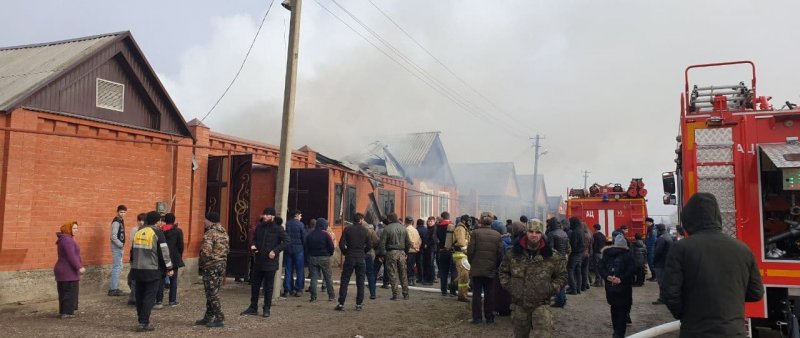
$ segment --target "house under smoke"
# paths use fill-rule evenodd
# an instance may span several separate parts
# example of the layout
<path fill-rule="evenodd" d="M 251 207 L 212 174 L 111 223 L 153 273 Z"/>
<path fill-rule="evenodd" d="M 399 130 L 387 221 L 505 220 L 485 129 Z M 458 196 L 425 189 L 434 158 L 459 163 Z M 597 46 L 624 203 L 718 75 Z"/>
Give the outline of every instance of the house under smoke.
<path fill-rule="evenodd" d="M 409 184 L 406 190 L 406 196 L 402 197 L 381 194 L 378 199 L 378 205 L 384 215 L 389 212 L 396 212 L 402 214 L 401 210 L 396 210 L 397 198 L 405 198 L 405 215 L 415 218 L 425 218 L 429 216 L 436 216 L 445 210 L 455 215 L 459 212 L 458 197 L 459 192 L 443 145 L 439 136 L 439 132 L 422 132 L 387 137 L 370 145 L 366 153 L 348 156 L 346 160 L 355 163 L 365 171 L 385 175 L 404 178 Z"/>
<path fill-rule="evenodd" d="M 454 164 L 452 167 L 459 189 L 462 193 L 462 211 L 476 216 L 483 211 L 493 211 L 499 219 L 518 219 L 524 212 L 520 187 L 518 183 L 515 167 L 512 162 L 501 162 L 499 163 L 468 163 Z"/>

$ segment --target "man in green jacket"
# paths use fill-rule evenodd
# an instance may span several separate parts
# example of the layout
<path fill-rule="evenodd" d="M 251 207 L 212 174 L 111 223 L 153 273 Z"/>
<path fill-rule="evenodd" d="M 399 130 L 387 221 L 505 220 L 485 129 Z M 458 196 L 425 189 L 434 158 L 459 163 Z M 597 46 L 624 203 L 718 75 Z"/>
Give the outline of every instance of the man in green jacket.
<path fill-rule="evenodd" d="M 409 299 L 409 293 L 406 267 L 407 253 L 411 246 L 407 231 L 404 226 L 399 223 L 397 214 L 393 213 L 387 215 L 387 219 L 390 224 L 385 227 L 380 235 L 379 254 L 384 256 L 385 264 L 385 268 L 387 269 L 393 295 L 391 300 L 398 300 L 398 282 L 402 287 L 403 300 Z"/>
<path fill-rule="evenodd" d="M 553 319 L 549 305 L 550 299 L 566 284 L 567 278 L 566 263 L 564 258 L 547 245 L 544 239 L 541 222 L 529 222 L 526 233 L 514 239 L 513 246 L 505 256 L 500 266 L 499 275 L 501 286 L 510 292 L 512 303 L 512 321 L 515 337 L 530 337 L 533 328 L 533 337 L 541 337 L 548 338 L 553 336 Z"/>
<path fill-rule="evenodd" d="M 763 297 L 764 289 L 759 270 L 751 250 L 744 243 L 721 232 L 722 223 L 720 211 L 716 198 L 711 193 L 697 193 L 689 199 L 683 210 L 681 216 L 682 223 L 689 236 L 674 244 L 667 255 L 663 275 L 658 275 L 659 280 L 663 277 L 660 289 L 661 297 L 675 318 L 681 320 L 680 337 L 745 337 L 744 303 L 758 301 Z"/>

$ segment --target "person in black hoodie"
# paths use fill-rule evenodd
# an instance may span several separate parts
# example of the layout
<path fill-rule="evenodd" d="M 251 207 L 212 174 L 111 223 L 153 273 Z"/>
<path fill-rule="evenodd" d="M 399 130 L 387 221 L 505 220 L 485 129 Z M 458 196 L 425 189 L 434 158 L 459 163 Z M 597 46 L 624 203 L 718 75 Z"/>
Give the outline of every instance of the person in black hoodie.
<path fill-rule="evenodd" d="M 570 228 L 569 239 L 570 246 L 572 250 L 567 261 L 568 279 L 569 291 L 568 289 L 567 294 L 580 294 L 581 290 L 581 284 L 582 280 L 581 275 L 581 262 L 585 251 L 584 232 L 582 223 L 576 216 L 569 219 Z"/>
<path fill-rule="evenodd" d="M 613 246 L 605 247 L 602 251 L 602 258 L 598 268 L 601 276 L 605 281 L 606 298 L 609 305 L 611 313 L 614 338 L 621 338 L 625 336 L 626 326 L 631 308 L 632 302 L 632 286 L 634 271 L 635 271 L 633 258 L 628 248 L 626 239 L 622 235 L 618 235 L 614 240 Z"/>
<path fill-rule="evenodd" d="M 329 301 L 333 301 L 335 296 L 332 282 L 330 258 L 334 252 L 334 245 L 331 236 L 327 233 L 328 221 L 323 218 L 317 218 L 314 230 L 308 233 L 305 239 L 304 247 L 306 251 L 304 256 L 308 258 L 310 273 L 310 301 L 313 302 L 317 300 L 317 281 L 321 273 L 323 277 Z"/>
<path fill-rule="evenodd" d="M 681 321 L 680 337 L 745 337 L 744 303 L 758 301 L 763 297 L 764 289 L 759 270 L 751 250 L 742 242 L 721 232 L 722 222 L 718 204 L 714 195 L 707 193 L 697 193 L 691 197 L 683 209 L 681 216 L 682 224 L 689 236 L 674 244 L 667 256 L 663 274 L 657 277 L 663 280 L 660 285 L 661 297 L 674 317 Z"/>
<path fill-rule="evenodd" d="M 289 244 L 289 239 L 283 227 L 283 219 L 280 217 L 270 217 L 265 218 L 258 225 L 256 229 L 251 247 L 254 257 L 253 270 L 251 280 L 251 295 L 250 306 L 240 315 L 258 315 L 258 300 L 262 286 L 264 290 L 264 299 L 263 316 L 269 318 L 274 286 L 275 273 L 278 269 L 279 263 L 278 261 L 280 253 L 286 249 Z"/>
<path fill-rule="evenodd" d="M 666 258 L 674 242 L 673 237 L 666 230 L 666 226 L 663 224 L 657 224 L 658 238 L 655 245 L 654 262 L 653 269 L 654 269 L 658 284 L 661 286 L 663 279 L 663 270 L 666 262 Z M 662 299 L 659 294 L 659 298 L 651 304 L 657 305 L 664 304 Z"/>
<path fill-rule="evenodd" d="M 185 266 L 182 260 L 184 249 L 183 232 L 175 222 L 176 218 L 173 213 L 167 213 L 164 217 L 165 224 L 160 228 L 164 233 L 167 245 L 169 250 L 174 272 L 172 276 L 168 278 L 169 282 L 169 306 L 177 306 L 178 268 Z M 156 308 L 160 308 L 163 300 L 163 295 L 165 287 L 163 281 L 156 296 Z"/>

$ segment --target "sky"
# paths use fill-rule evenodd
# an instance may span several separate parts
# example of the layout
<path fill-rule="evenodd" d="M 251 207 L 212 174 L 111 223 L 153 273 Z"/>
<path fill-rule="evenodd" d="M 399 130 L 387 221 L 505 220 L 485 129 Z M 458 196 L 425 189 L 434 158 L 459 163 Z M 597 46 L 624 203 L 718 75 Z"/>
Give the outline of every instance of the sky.
<path fill-rule="evenodd" d="M 671 215 L 676 208 L 661 205 L 661 172 L 674 170 L 675 137 L 679 132 L 680 95 L 684 85 L 684 69 L 692 64 L 751 59 L 757 64 L 758 94 L 771 96 L 777 108 L 785 101 L 800 102 L 800 65 L 797 61 L 800 3 L 796 1 L 727 0 L 723 1 L 608 1 L 335 0 L 304 0 L 302 8 L 293 149 L 306 145 L 326 155 L 339 158 L 361 150 L 384 135 L 438 130 L 451 163 L 486 162 L 515 162 L 517 174 L 533 174 L 534 152 L 530 138 L 539 133 L 543 138 L 539 172 L 545 176 L 548 195 L 566 195 L 567 187 L 583 187 L 583 170 L 590 171 L 588 182 L 627 184 L 632 177 L 643 178 L 650 193 L 649 212 L 656 215 Z M 57 1 L 3 2 L 0 19 L 9 28 L 0 35 L 0 46 L 28 44 L 130 30 L 186 120 L 205 116 L 236 74 L 271 1 L 248 0 L 226 1 Z M 274 144 L 279 144 L 289 18 L 289 13 L 274 2 L 239 78 L 204 121 L 212 130 Z M 703 85 L 750 82 L 750 70 L 741 67 L 690 72 L 691 82 Z"/>

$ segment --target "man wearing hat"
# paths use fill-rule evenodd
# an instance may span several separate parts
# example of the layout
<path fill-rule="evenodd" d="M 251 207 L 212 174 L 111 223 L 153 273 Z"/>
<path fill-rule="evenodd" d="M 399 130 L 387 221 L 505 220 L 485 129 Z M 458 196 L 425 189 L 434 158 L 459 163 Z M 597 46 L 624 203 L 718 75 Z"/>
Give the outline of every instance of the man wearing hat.
<path fill-rule="evenodd" d="M 251 282 L 251 297 L 249 307 L 242 312 L 241 315 L 258 315 L 258 305 L 260 292 L 263 286 L 264 296 L 263 317 L 269 317 L 271 309 L 275 275 L 279 264 L 278 260 L 281 252 L 285 250 L 290 243 L 286 232 L 283 227 L 283 219 L 279 217 L 262 218 L 255 231 L 250 249 L 254 256 L 254 261 Z M 265 210 L 265 214 L 275 213 L 271 210 Z"/>
<path fill-rule="evenodd" d="M 501 286 L 511 294 L 512 302 L 512 319 L 515 337 L 553 337 L 553 318 L 548 305 L 551 298 L 566 284 L 567 278 L 566 263 L 564 258 L 547 245 L 544 239 L 541 221 L 533 220 L 527 226 L 527 231 L 522 235 L 516 238 L 511 249 L 504 257 L 500 266 L 499 275 Z"/>
<path fill-rule="evenodd" d="M 205 325 L 209 327 L 224 327 L 224 317 L 218 295 L 222 280 L 225 273 L 228 255 L 230 250 L 229 241 L 229 237 L 225 229 L 220 223 L 220 217 L 218 213 L 214 212 L 210 212 L 206 217 L 204 225 L 205 231 L 199 257 L 199 264 L 203 282 L 206 299 L 206 310 L 204 316 L 201 320 L 196 321 L 196 325 Z"/>

